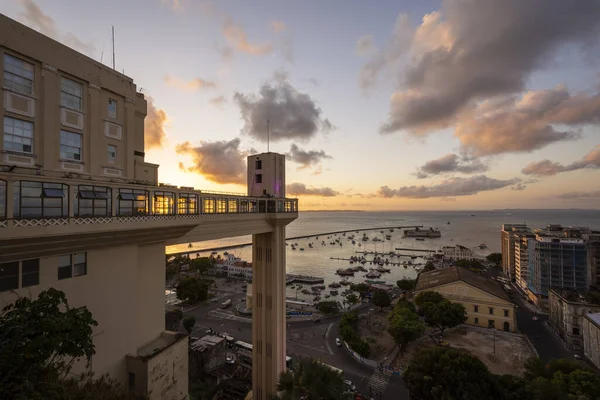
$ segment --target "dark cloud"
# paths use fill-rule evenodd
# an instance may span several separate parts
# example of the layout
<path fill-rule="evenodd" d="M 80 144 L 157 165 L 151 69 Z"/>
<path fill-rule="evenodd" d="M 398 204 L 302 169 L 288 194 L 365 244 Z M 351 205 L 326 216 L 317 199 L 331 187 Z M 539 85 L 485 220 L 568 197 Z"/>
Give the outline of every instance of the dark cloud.
<path fill-rule="evenodd" d="M 334 197 L 340 194 L 331 188 L 327 187 L 318 188 L 314 187 L 308 187 L 302 183 L 291 183 L 286 186 L 286 191 L 288 195 L 297 196 L 311 196 L 330 197 Z"/>
<path fill-rule="evenodd" d="M 154 148 L 162 148 L 166 139 L 165 126 L 168 120 L 165 110 L 157 109 L 151 96 L 146 96 L 147 106 L 147 114 L 144 123 L 144 142 L 146 150 Z"/>
<path fill-rule="evenodd" d="M 186 167 L 183 163 L 179 163 L 180 169 L 190 172 L 201 174 L 208 180 L 213 182 L 225 184 L 245 184 L 247 179 L 246 174 L 246 158 L 250 153 L 239 149 L 241 142 L 239 138 L 228 141 L 221 141 L 209 142 L 201 141 L 199 146 L 195 147 L 190 142 L 185 142 L 176 146 L 176 151 L 178 154 L 191 156 L 193 160 L 193 166 Z"/>
<path fill-rule="evenodd" d="M 461 157 L 455 154 L 450 153 L 437 159 L 426 162 L 426 163 L 417 169 L 416 175 L 418 179 L 428 178 L 431 175 L 435 175 L 447 173 L 462 173 L 467 174 L 478 173 L 487 171 L 488 166 L 484 164 L 478 159 L 470 159 L 466 157 Z"/>
<path fill-rule="evenodd" d="M 306 141 L 312 138 L 320 131 L 326 133 L 334 128 L 333 124 L 326 118 L 322 118 L 322 112 L 310 95 L 298 92 L 289 82 L 285 73 L 277 72 L 274 79 L 270 82 L 263 84 L 258 95 L 248 95 L 240 93 L 235 93 L 234 100 L 240 108 L 241 115 L 245 123 L 242 132 L 262 142 L 267 142 L 267 120 L 269 121 L 270 135 L 270 141 L 277 141 L 290 139 Z"/>
<path fill-rule="evenodd" d="M 356 47 L 356 53 L 359 55 L 363 56 L 368 54 L 372 51 L 374 50 L 374 46 L 373 37 L 372 35 L 364 35 L 357 40 Z"/>
<path fill-rule="evenodd" d="M 37 30 L 41 33 L 54 39 L 66 45 L 84 53 L 89 56 L 93 56 L 95 52 L 95 46 L 91 43 L 84 43 L 72 33 L 61 33 L 57 27 L 54 19 L 50 16 L 44 13 L 42 9 L 32 0 L 19 0 L 19 3 L 25 8 L 21 15 L 26 25 Z"/>
<path fill-rule="evenodd" d="M 593 191 L 589 192 L 570 192 L 558 195 L 557 197 L 559 198 L 566 199 L 573 199 L 594 198 L 600 198 L 600 191 Z"/>
<path fill-rule="evenodd" d="M 598 145 L 581 159 L 568 165 L 563 165 L 559 163 L 548 160 L 544 160 L 528 164 L 521 172 L 527 175 L 544 176 L 551 176 L 562 172 L 566 172 L 584 169 L 596 169 L 600 168 L 600 145 Z"/>
<path fill-rule="evenodd" d="M 478 1 L 444 0 L 440 11 L 425 15 L 419 27 L 413 28 L 405 15 L 399 17 L 388 45 L 374 55 L 361 72 L 361 84 L 363 88 L 370 88 L 383 72 L 390 72 L 397 78 L 398 90 L 392 95 L 389 119 L 381 128 L 381 132 L 388 133 L 406 129 L 416 134 L 421 134 L 450 125 L 459 114 L 481 100 L 520 93 L 533 72 L 547 66 L 560 48 L 567 45 L 587 44 L 598 35 L 600 24 L 600 2 L 596 0 L 566 1 L 562 0 L 482 0 Z M 582 97 L 583 104 L 574 101 L 569 111 L 570 117 L 557 115 L 557 119 L 573 124 L 589 123 L 590 115 L 584 117 L 581 112 L 589 106 L 589 98 Z M 559 140 L 563 135 L 544 126 L 540 128 L 525 126 L 541 135 L 549 137 L 548 142 Z M 520 117 L 495 130 L 500 133 L 514 129 Z M 549 117 L 540 115 L 535 120 L 547 121 Z M 494 153 L 486 145 L 487 154 Z M 515 131 L 514 136 L 521 136 L 520 131 Z M 472 132 L 479 132 L 476 125 Z M 464 122 L 478 122 L 473 119 Z"/>
<path fill-rule="evenodd" d="M 377 194 L 380 197 L 389 198 L 398 197 L 418 199 L 437 197 L 452 197 L 473 195 L 483 191 L 495 190 L 519 183 L 521 181 L 517 178 L 506 180 L 500 180 L 488 177 L 484 175 L 478 175 L 467 178 L 450 178 L 441 182 L 441 183 L 428 186 L 423 185 L 415 186 L 404 186 L 397 189 L 392 189 L 387 186 L 381 187 Z"/>
<path fill-rule="evenodd" d="M 315 150 L 304 150 L 300 149 L 297 145 L 293 144 L 291 145 L 290 152 L 286 154 L 287 158 L 292 161 L 300 165 L 300 169 L 308 168 L 314 166 L 318 166 L 323 160 L 328 159 L 332 159 L 332 157 L 327 154 L 322 150 L 319 151 Z"/>

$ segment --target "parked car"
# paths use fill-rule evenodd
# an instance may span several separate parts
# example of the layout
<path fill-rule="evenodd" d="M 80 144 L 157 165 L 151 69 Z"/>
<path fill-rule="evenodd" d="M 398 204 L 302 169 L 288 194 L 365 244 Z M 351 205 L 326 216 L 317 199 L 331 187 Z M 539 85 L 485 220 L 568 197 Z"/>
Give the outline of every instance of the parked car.
<path fill-rule="evenodd" d="M 346 379 L 345 378 L 344 382 L 351 391 L 356 391 L 356 387 L 350 380 Z"/>
<path fill-rule="evenodd" d="M 336 338 L 335 341 L 336 341 L 336 345 L 339 347 L 343 346 L 342 345 L 342 343 L 340 339 L 338 338 Z"/>
<path fill-rule="evenodd" d="M 320 322 L 320 318 L 316 317 L 318 318 L 313 319 L 313 322 L 316 323 Z"/>

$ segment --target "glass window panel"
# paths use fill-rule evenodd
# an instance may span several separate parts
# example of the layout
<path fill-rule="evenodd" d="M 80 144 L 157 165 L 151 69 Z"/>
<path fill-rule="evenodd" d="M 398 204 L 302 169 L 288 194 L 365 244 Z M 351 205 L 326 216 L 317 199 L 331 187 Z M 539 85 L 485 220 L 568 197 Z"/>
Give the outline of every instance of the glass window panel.
<path fill-rule="evenodd" d="M 59 189 L 49 188 L 44 188 L 42 194 L 43 192 L 43 197 L 50 198 L 63 198 L 64 194 L 63 190 Z"/>
<path fill-rule="evenodd" d="M 78 198 L 81 199 L 94 199 L 96 198 L 96 194 L 92 191 L 82 190 L 80 190 L 77 195 Z"/>
<path fill-rule="evenodd" d="M 21 287 L 27 287 L 37 285 L 39 284 L 39 265 L 40 259 L 32 259 L 30 260 L 24 260 L 22 263 L 22 270 Z"/>
<path fill-rule="evenodd" d="M 5 149 L 19 152 L 32 153 L 33 149 L 33 123 L 5 116 L 4 119 L 4 126 L 3 143 Z"/>
<path fill-rule="evenodd" d="M 6 196 L 7 192 L 7 184 L 4 180 L 0 180 L 0 219 L 4 219 L 6 217 L 7 205 L 7 200 Z"/>
<path fill-rule="evenodd" d="M 32 64 L 8 54 L 4 54 L 4 68 L 3 85 L 11 90 L 25 94 L 33 94 L 34 65 Z"/>
<path fill-rule="evenodd" d="M 130 193 L 120 193 L 119 198 L 122 200 L 135 200 L 136 198 L 134 194 Z"/>
<path fill-rule="evenodd" d="M 18 289 L 19 281 L 19 262 L 0 263 L 0 292 L 9 290 L 13 290 Z"/>
<path fill-rule="evenodd" d="M 73 262 L 74 264 L 85 263 L 86 261 L 86 253 L 77 253 L 73 255 Z"/>
<path fill-rule="evenodd" d="M 62 280 L 67 279 L 72 277 L 72 269 L 71 265 L 66 266 L 58 267 L 58 280 Z"/>

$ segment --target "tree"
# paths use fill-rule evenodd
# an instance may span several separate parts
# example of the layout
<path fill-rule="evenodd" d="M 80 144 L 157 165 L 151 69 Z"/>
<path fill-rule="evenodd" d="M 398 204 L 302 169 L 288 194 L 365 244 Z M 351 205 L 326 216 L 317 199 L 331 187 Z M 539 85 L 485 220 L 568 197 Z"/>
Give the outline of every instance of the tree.
<path fill-rule="evenodd" d="M 289 370 L 280 374 L 277 389 L 279 393 L 277 398 L 283 400 L 297 400 L 303 398 L 309 399 L 332 400 L 348 400 L 352 399 L 351 394 L 347 392 L 347 387 L 341 374 L 331 369 L 317 360 L 310 358 L 301 358 L 294 366 L 293 371 Z"/>
<path fill-rule="evenodd" d="M 391 298 L 388 292 L 380 290 L 377 290 L 373 295 L 373 304 L 380 307 L 382 311 L 384 307 L 388 307 L 391 303 Z"/>
<path fill-rule="evenodd" d="M 353 293 L 352 293 L 347 296 L 346 297 L 346 301 L 347 303 L 350 307 L 358 303 L 359 301 L 359 299 L 357 295 Z"/>
<path fill-rule="evenodd" d="M 340 336 L 348 345 L 355 352 L 364 357 L 368 357 L 370 353 L 370 348 L 369 343 L 362 339 L 358 334 L 358 314 L 355 312 L 347 312 L 342 315 L 339 325 Z"/>
<path fill-rule="evenodd" d="M 403 355 L 407 345 L 411 342 L 420 338 L 425 331 L 425 326 L 423 323 L 415 313 L 406 308 L 404 308 L 392 313 L 388 330 L 395 342 L 399 347 L 401 355 Z"/>
<path fill-rule="evenodd" d="M 188 333 L 188 335 L 192 335 L 191 334 L 195 325 L 196 321 L 195 317 L 191 316 L 184 318 L 182 322 L 184 327 Z"/>
<path fill-rule="evenodd" d="M 350 289 L 359 293 L 361 300 L 365 298 L 370 289 L 369 285 L 365 283 L 361 283 L 357 284 L 352 284 L 350 285 Z"/>
<path fill-rule="evenodd" d="M 198 257 L 189 261 L 190 270 L 197 271 L 201 274 L 202 274 L 208 269 L 215 265 L 215 259 L 212 259 L 208 257 Z"/>
<path fill-rule="evenodd" d="M 440 331 L 440 336 L 442 336 L 445 329 L 457 326 L 465 322 L 467 318 L 465 307 L 459 303 L 454 303 L 444 299 L 440 302 L 436 303 L 427 303 L 424 307 L 424 312 L 425 320 L 428 324 L 436 326 Z"/>
<path fill-rule="evenodd" d="M 427 261 L 427 262 L 424 267 L 422 271 L 420 272 L 428 272 L 433 271 L 436 269 L 435 264 L 431 261 Z"/>
<path fill-rule="evenodd" d="M 96 352 L 92 337 L 93 327 L 98 325 L 86 307 L 73 308 L 69 305 L 64 293 L 53 288 L 40 293 L 36 299 L 21 297 L 1 310 L 0 315 L 0 399 L 93 400 L 118 400 L 131 398 L 116 382 L 105 376 L 94 379 L 92 374 L 85 374 L 75 378 L 67 378 L 75 361 L 79 359 L 89 359 Z"/>
<path fill-rule="evenodd" d="M 402 290 L 406 291 L 410 291 L 413 289 L 415 284 L 415 280 L 413 279 L 402 279 L 397 281 L 397 286 Z"/>
<path fill-rule="evenodd" d="M 414 301 L 417 307 L 421 308 L 425 306 L 425 304 L 430 303 L 436 303 L 440 302 L 445 299 L 440 293 L 432 291 L 422 291 L 415 297 Z"/>
<path fill-rule="evenodd" d="M 341 307 L 338 301 L 330 300 L 328 301 L 322 301 L 316 304 L 315 307 L 322 313 L 326 315 L 328 315 L 335 314 L 339 312 Z"/>
<path fill-rule="evenodd" d="M 203 281 L 197 278 L 188 277 L 180 281 L 176 289 L 177 298 L 182 301 L 192 304 L 206 300 L 208 296 L 208 285 Z"/>
<path fill-rule="evenodd" d="M 487 261 L 492 262 L 496 264 L 496 266 L 499 266 L 501 264 L 502 260 L 502 254 L 500 253 L 491 253 L 486 257 Z"/>
<path fill-rule="evenodd" d="M 424 400 L 453 399 L 500 399 L 502 395 L 500 387 L 495 376 L 491 374 L 484 363 L 477 358 L 464 351 L 451 348 L 435 347 L 420 350 L 413 357 L 409 365 L 403 374 L 403 378 L 412 396 Z"/>
<path fill-rule="evenodd" d="M 408 300 L 404 298 L 402 298 L 397 301 L 391 314 L 390 313 L 390 317 L 396 312 L 403 309 L 407 309 L 412 312 L 416 314 L 416 309 L 414 304 Z"/>
<path fill-rule="evenodd" d="M 477 273 L 481 272 L 484 268 L 483 264 L 479 261 L 477 260 L 460 260 L 456 262 L 456 265 L 460 267 L 465 268 Z"/>

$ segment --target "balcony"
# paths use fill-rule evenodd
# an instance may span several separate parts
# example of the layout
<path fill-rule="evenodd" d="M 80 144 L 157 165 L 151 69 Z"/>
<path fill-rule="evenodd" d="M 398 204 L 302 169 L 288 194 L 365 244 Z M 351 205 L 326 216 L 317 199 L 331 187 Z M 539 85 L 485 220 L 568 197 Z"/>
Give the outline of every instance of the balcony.
<path fill-rule="evenodd" d="M 17 178 L 17 175 L 6 178 L 0 177 L 0 262 L 70 253 L 74 251 L 128 244 L 160 242 L 175 244 L 270 232 L 274 221 L 289 222 L 297 217 L 298 199 L 260 197 L 249 197 L 241 194 L 196 190 L 190 187 L 178 187 L 167 185 L 154 186 L 68 179 L 64 180 L 47 178 L 42 176 Z"/>

